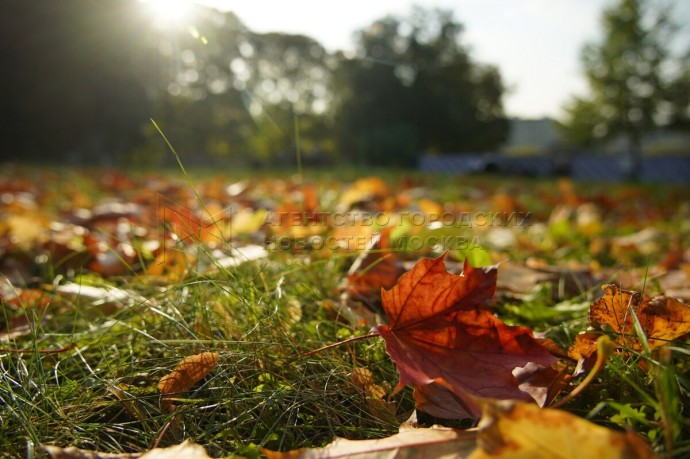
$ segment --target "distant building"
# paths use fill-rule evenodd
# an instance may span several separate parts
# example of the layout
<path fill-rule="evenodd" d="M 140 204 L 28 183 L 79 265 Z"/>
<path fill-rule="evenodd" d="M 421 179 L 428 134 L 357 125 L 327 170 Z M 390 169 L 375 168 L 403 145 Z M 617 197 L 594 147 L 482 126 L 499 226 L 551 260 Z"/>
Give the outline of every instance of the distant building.
<path fill-rule="evenodd" d="M 558 152 L 565 142 L 554 119 L 548 117 L 531 119 L 523 118 L 510 118 L 510 135 L 500 151 L 511 156 L 519 156 L 543 154 Z M 661 128 L 644 134 L 642 138 L 642 148 L 645 155 L 686 154 L 690 153 L 690 134 L 686 132 L 674 131 Z M 622 134 L 596 149 L 602 154 L 618 154 L 627 152 L 630 148 L 628 139 Z"/>
<path fill-rule="evenodd" d="M 502 149 L 505 153 L 519 155 L 525 155 L 545 153 L 561 143 L 561 137 L 554 120 L 548 117 L 534 119 L 516 118 L 510 118 L 510 133 L 507 141 Z"/>

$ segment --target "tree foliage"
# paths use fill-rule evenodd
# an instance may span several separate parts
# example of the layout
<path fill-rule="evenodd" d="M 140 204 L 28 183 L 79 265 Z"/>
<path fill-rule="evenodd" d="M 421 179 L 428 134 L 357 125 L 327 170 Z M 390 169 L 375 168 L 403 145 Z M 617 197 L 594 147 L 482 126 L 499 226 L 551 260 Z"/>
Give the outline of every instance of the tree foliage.
<path fill-rule="evenodd" d="M 322 162 L 339 157 L 350 162 L 355 154 L 361 163 L 413 165 L 419 151 L 475 151 L 497 147 L 506 136 L 507 127 L 501 104 L 503 89 L 498 69 L 476 63 L 458 39 L 463 27 L 447 12 L 415 9 L 409 17 L 385 17 L 357 34 L 358 54 L 353 58 L 327 52 L 319 42 L 302 35 L 251 32 L 232 12 L 223 13 L 197 5 L 187 22 L 161 30 L 135 0 L 56 0 L 52 2 L 10 0 L 0 21 L 0 59 L 9 70 L 0 74 L 0 84 L 7 96 L 1 122 L 5 132 L 0 141 L 0 156 L 5 159 L 67 160 L 96 163 L 157 164 L 174 161 L 149 118 L 157 120 L 187 164 L 205 164 L 230 160 L 247 164 L 280 164 L 279 158 L 294 158 L 297 120 L 304 158 Z"/>
<path fill-rule="evenodd" d="M 564 125 L 564 131 L 569 141 L 576 145 L 590 145 L 622 136 L 626 137 L 635 158 L 640 151 L 642 135 L 659 127 L 681 125 L 687 120 L 688 104 L 687 92 L 689 79 L 676 69 L 685 68 L 681 58 L 672 54 L 671 43 L 677 28 L 672 20 L 671 10 L 648 0 L 620 0 L 605 10 L 602 17 L 603 36 L 600 42 L 589 43 L 582 49 L 582 61 L 590 91 L 588 97 L 574 97 L 566 108 L 567 119 Z"/>
<path fill-rule="evenodd" d="M 388 16 L 357 32 L 357 55 L 351 58 L 341 55 L 333 92 L 337 95 L 336 124 L 341 127 L 339 137 L 341 149 L 355 154 L 362 162 L 385 163 L 388 157 L 397 157 L 400 164 L 411 163 L 420 149 L 442 152 L 473 151 L 495 148 L 505 140 L 507 133 L 507 123 L 503 115 L 502 101 L 503 87 L 500 75 L 496 68 L 479 64 L 473 61 L 467 49 L 458 40 L 463 27 L 446 11 L 428 11 L 416 8 L 409 17 Z"/>
<path fill-rule="evenodd" d="M 0 157 L 30 159 L 79 156 L 87 150 L 97 155 L 106 152 L 113 154 L 131 146 L 137 140 L 138 132 L 130 127 L 145 121 L 148 110 L 144 81 L 146 77 L 142 49 L 141 18 L 133 14 L 132 1 L 105 0 L 101 2 L 81 0 L 59 0 L 48 2 L 11 0 L 3 3 L 3 13 L 0 19 L 0 60 L 3 64 L 0 81 L 4 95 L 0 121 L 4 133 L 0 149 Z"/>

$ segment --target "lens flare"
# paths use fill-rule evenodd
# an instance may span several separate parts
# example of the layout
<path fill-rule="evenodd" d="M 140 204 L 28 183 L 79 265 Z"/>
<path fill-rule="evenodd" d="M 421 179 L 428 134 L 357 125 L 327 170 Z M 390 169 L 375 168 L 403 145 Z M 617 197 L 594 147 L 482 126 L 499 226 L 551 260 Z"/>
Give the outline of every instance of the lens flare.
<path fill-rule="evenodd" d="M 191 11 L 194 2 L 190 0 L 140 0 L 149 11 L 154 20 L 154 24 L 162 28 L 177 26 L 181 25 L 182 22 L 186 20 Z"/>

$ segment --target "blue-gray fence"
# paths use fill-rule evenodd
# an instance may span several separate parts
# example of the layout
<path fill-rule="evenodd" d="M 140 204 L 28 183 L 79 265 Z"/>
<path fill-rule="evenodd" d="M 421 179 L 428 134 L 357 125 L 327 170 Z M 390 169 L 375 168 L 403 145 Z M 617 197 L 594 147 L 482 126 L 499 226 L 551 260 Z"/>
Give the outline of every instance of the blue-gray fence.
<path fill-rule="evenodd" d="M 481 172 L 500 172 L 533 176 L 568 175 L 575 179 L 588 180 L 624 180 L 628 175 L 630 161 L 624 156 L 618 156 L 591 154 L 576 155 L 569 157 L 544 155 L 519 157 L 509 157 L 496 153 L 482 153 L 480 154 L 455 154 L 437 155 L 425 154 L 420 158 L 419 167 L 422 171 L 461 174 L 467 174 Z M 640 180 L 651 182 L 670 182 L 690 185 L 690 155 L 670 155 L 643 158 L 640 169 Z"/>

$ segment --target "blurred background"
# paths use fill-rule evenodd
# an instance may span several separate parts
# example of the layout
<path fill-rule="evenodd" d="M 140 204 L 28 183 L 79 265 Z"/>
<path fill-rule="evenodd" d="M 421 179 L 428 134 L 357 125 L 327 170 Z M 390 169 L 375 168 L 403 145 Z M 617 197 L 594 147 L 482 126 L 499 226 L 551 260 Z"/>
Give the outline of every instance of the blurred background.
<path fill-rule="evenodd" d="M 577 178 L 643 178 L 690 181 L 690 2 L 678 0 L 589 0 L 576 2 L 484 0 L 424 1 L 416 3 L 354 1 L 336 5 L 309 0 L 279 1 L 85 0 L 4 0 L 0 26 L 0 86 L 3 92 L 0 126 L 0 161 L 58 164 L 158 167 L 177 163 L 150 119 L 154 119 L 188 166 L 294 167 L 298 150 L 305 166 L 330 167 L 335 165 L 405 167 L 460 173 L 496 171 L 533 175 L 569 174 Z"/>

